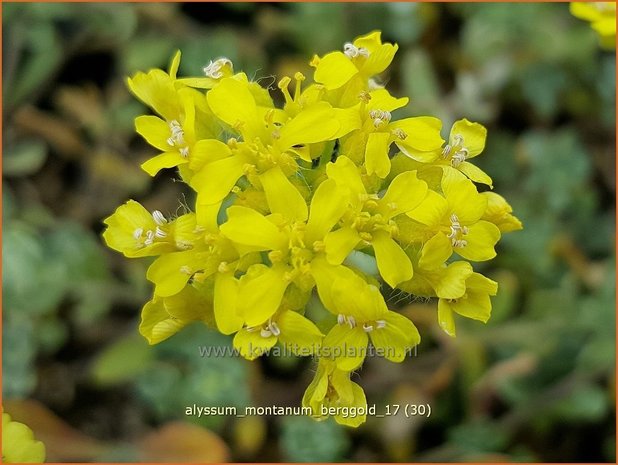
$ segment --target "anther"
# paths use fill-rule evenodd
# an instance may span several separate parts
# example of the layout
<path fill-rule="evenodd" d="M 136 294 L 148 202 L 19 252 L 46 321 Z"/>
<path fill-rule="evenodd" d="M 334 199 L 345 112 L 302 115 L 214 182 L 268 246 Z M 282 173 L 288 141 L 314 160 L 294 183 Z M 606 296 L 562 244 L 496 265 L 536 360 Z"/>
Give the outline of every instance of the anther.
<path fill-rule="evenodd" d="M 180 149 L 179 150 L 180 155 L 184 158 L 188 158 L 189 154 L 189 147 L 184 147 Z"/>
<path fill-rule="evenodd" d="M 267 327 L 270 332 L 275 336 L 279 336 L 281 333 L 281 332 L 278 326 L 275 322 L 269 322 L 269 324 Z"/>
<path fill-rule="evenodd" d="M 406 132 L 400 128 L 396 128 L 392 133 L 401 140 L 405 140 L 408 136 Z"/>
<path fill-rule="evenodd" d="M 363 323 L 363 330 L 368 333 L 372 331 L 374 329 L 372 325 L 368 325 L 366 322 L 364 325 Z"/>
<path fill-rule="evenodd" d="M 260 333 L 261 337 L 266 338 L 268 338 L 272 336 L 272 332 L 269 330 L 265 328 L 262 328 L 260 331 Z"/>
<path fill-rule="evenodd" d="M 159 210 L 152 211 L 152 215 L 153 219 L 157 225 L 163 225 L 167 223 L 167 219 L 164 216 Z"/>
<path fill-rule="evenodd" d="M 362 47 L 357 47 L 351 43 L 344 43 L 344 53 L 349 59 L 355 58 L 359 56 L 368 57 L 370 53 L 366 48 Z"/>
<path fill-rule="evenodd" d="M 137 240 L 139 240 L 141 237 L 143 232 L 143 228 L 136 228 L 133 233 L 133 237 Z"/>
<path fill-rule="evenodd" d="M 352 316 L 348 316 L 347 318 L 347 322 L 350 327 L 352 329 L 356 327 L 356 321 L 354 317 Z"/>
<path fill-rule="evenodd" d="M 340 313 L 337 317 L 337 321 L 339 325 L 341 325 L 345 324 L 347 319 L 346 319 L 345 315 L 341 314 Z"/>
<path fill-rule="evenodd" d="M 384 320 L 376 320 L 376 329 L 382 329 L 386 327 L 386 321 Z"/>
<path fill-rule="evenodd" d="M 154 241 L 154 233 L 152 230 L 148 230 L 146 234 L 146 240 L 144 241 L 145 245 L 151 245 Z"/>
<path fill-rule="evenodd" d="M 155 236 L 158 238 L 163 238 L 167 237 L 167 233 L 164 231 L 158 226 L 157 225 L 155 232 Z"/>
<path fill-rule="evenodd" d="M 224 75 L 223 68 L 228 65 L 233 74 L 233 65 L 232 61 L 227 58 L 223 57 L 213 61 L 211 60 L 208 65 L 203 68 L 204 76 L 214 79 L 221 79 Z"/>
<path fill-rule="evenodd" d="M 217 269 L 219 273 L 225 273 L 229 271 L 230 271 L 230 269 L 227 262 L 223 261 L 221 261 Z"/>
<path fill-rule="evenodd" d="M 379 110 L 375 109 L 370 111 L 369 114 L 370 118 L 373 120 L 374 126 L 376 128 L 384 124 L 388 124 L 391 119 L 391 113 L 387 111 L 383 110 Z"/>

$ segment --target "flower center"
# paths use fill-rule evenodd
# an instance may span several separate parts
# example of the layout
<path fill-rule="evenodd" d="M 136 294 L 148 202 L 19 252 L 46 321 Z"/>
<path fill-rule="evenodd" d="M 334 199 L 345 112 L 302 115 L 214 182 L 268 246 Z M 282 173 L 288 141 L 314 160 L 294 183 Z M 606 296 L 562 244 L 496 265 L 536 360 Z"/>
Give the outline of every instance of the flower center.
<path fill-rule="evenodd" d="M 458 218 L 456 214 L 452 214 L 450 218 L 451 224 L 450 228 L 450 232 L 447 237 L 451 239 L 452 246 L 458 248 L 462 248 L 467 245 L 467 241 L 463 237 L 467 235 L 469 231 L 467 226 L 461 226 Z"/>
<path fill-rule="evenodd" d="M 467 159 L 469 155 L 469 151 L 464 145 L 464 139 L 462 135 L 456 134 L 453 138 L 452 145 L 447 144 L 444 148 L 442 152 L 443 158 L 447 158 L 451 155 L 451 165 L 456 168 Z"/>
<path fill-rule="evenodd" d="M 344 53 L 348 58 L 352 59 L 357 57 L 362 56 L 366 58 L 369 57 L 370 53 L 366 48 L 362 47 L 357 47 L 353 44 L 348 42 L 344 44 Z"/>
<path fill-rule="evenodd" d="M 223 57 L 213 61 L 211 60 L 208 65 L 203 68 L 203 71 L 206 77 L 213 79 L 219 79 L 224 76 L 223 69 L 227 66 L 233 71 L 233 65 L 232 61 L 227 58 Z"/>
<path fill-rule="evenodd" d="M 389 123 L 391 119 L 391 113 L 384 110 L 375 109 L 369 111 L 369 116 L 373 121 L 374 127 L 378 128 L 379 127 Z"/>

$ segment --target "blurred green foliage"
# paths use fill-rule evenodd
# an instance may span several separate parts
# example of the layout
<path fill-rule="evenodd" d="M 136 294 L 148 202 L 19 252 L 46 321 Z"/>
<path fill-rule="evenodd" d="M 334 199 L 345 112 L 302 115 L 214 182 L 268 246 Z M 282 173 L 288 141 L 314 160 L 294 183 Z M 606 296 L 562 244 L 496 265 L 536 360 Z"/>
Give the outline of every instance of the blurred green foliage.
<path fill-rule="evenodd" d="M 600 50 L 590 25 L 570 16 L 567 3 L 463 3 L 121 4 L 3 4 L 3 392 L 5 399 L 37 399 L 78 430 L 115 446 L 86 456 L 90 460 L 137 460 L 142 438 L 154 428 L 178 419 L 211 429 L 229 446 L 232 461 L 615 461 L 615 56 Z M 269 359 L 252 363 L 236 358 L 200 358 L 199 346 L 229 346 L 230 340 L 197 324 L 154 348 L 137 336 L 139 311 L 151 288 L 143 278 L 147 263 L 127 260 L 105 249 L 100 241 L 101 219 L 129 197 L 169 213 L 179 208 L 178 198 L 190 195 L 165 172 L 152 181 L 137 166 L 153 153 L 134 133 L 133 118 L 145 110 L 124 87 L 125 76 L 153 67 L 165 67 L 175 48 L 184 51 L 180 75 L 197 74 L 208 60 L 224 55 L 266 87 L 299 68 L 308 75 L 310 55 L 341 48 L 343 43 L 376 28 L 401 47 L 387 78 L 396 95 L 410 95 L 412 103 L 401 113 L 436 115 L 445 121 L 445 137 L 452 122 L 465 116 L 488 127 L 488 146 L 478 162 L 513 206 L 526 228 L 505 238 L 497 259 L 482 270 L 501 284 L 490 323 L 458 322 L 458 339 L 452 340 L 437 330 L 435 303 L 402 301 L 400 309 L 427 333 L 416 355 L 398 367 L 372 359 L 360 372 L 370 404 L 429 403 L 434 411 L 430 418 L 372 418 L 357 432 L 303 418 L 185 417 L 185 406 L 299 405 L 309 361 L 294 359 Z M 51 451 L 50 460 L 76 458 L 65 451 Z M 218 442 L 217 461 L 227 453 Z M 91 443 L 80 437 L 82 451 Z"/>

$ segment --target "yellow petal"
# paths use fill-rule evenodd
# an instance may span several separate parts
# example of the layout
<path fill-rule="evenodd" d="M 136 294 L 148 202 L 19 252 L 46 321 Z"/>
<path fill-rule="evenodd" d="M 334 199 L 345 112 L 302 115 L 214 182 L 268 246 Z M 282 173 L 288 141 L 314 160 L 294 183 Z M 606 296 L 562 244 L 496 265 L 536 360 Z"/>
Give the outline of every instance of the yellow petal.
<path fill-rule="evenodd" d="M 402 362 L 409 353 L 412 348 L 420 343 L 420 336 L 418 331 L 414 324 L 404 316 L 395 312 L 389 311 L 381 321 L 385 326 L 381 328 L 374 327 L 369 333 L 370 338 L 375 348 L 382 352 L 384 358 L 397 363 Z"/>
<path fill-rule="evenodd" d="M 428 187 L 426 182 L 418 179 L 416 171 L 407 171 L 396 176 L 391 182 L 384 196 L 379 202 L 379 212 L 388 220 L 398 215 L 412 210 L 421 204 L 427 195 Z"/>
<path fill-rule="evenodd" d="M 33 432 L 28 426 L 20 422 L 13 421 L 8 413 L 2 413 L 2 459 L 3 463 L 40 463 L 44 462 L 46 453 L 45 446 L 41 441 L 35 440 Z"/>
<path fill-rule="evenodd" d="M 402 249 L 390 236 L 386 231 L 378 231 L 373 234 L 372 245 L 375 253 L 377 266 L 383 279 L 393 288 L 401 282 L 411 279 L 413 275 L 413 269 L 409 258 Z"/>
<path fill-rule="evenodd" d="M 360 327 L 352 328 L 347 325 L 342 325 L 336 324 L 325 337 L 323 341 L 323 349 L 330 352 L 335 358 L 336 365 L 340 370 L 351 371 L 359 367 L 365 358 L 368 339 L 367 333 Z"/>
<path fill-rule="evenodd" d="M 238 291 L 238 282 L 234 277 L 233 272 L 217 274 L 214 287 L 214 314 L 217 327 L 222 334 L 231 334 L 239 330 L 243 325 L 243 319 L 238 315 L 236 310 Z"/>
<path fill-rule="evenodd" d="M 329 162 L 327 165 L 326 169 L 328 177 L 336 182 L 339 187 L 346 189 L 355 197 L 362 193 L 367 193 L 361 179 L 358 167 L 346 156 L 339 156 L 335 163 Z"/>
<path fill-rule="evenodd" d="M 143 102 L 154 110 L 166 120 L 170 121 L 175 119 L 179 121 L 182 110 L 182 106 L 173 82 L 169 75 L 160 69 L 153 69 L 147 73 L 138 72 L 131 78 L 126 79 L 128 86 L 132 93 L 138 97 Z"/>
<path fill-rule="evenodd" d="M 327 258 L 330 264 L 337 265 L 342 263 L 349 254 L 356 246 L 360 240 L 360 238 L 357 231 L 349 227 L 345 227 L 329 233 L 325 237 L 324 241 Z"/>
<path fill-rule="evenodd" d="M 487 199 L 479 194 L 474 184 L 457 170 L 446 166 L 442 180 L 442 189 L 448 202 L 450 209 L 457 215 L 459 222 L 463 225 L 473 224 L 481 218 L 487 207 Z"/>
<path fill-rule="evenodd" d="M 391 165 L 389 154 L 388 155 L 390 134 L 382 132 L 376 132 L 369 134 L 365 152 L 365 160 L 367 172 L 368 175 L 376 174 L 383 179 L 389 174 Z"/>
<path fill-rule="evenodd" d="M 424 244 L 421 252 L 421 256 L 419 260 L 419 267 L 428 270 L 432 270 L 442 266 L 451 255 L 453 250 L 451 240 L 444 234 L 441 232 L 432 237 L 431 239 Z"/>
<path fill-rule="evenodd" d="M 149 144 L 164 152 L 170 150 L 171 148 L 167 141 L 171 134 L 170 129 L 167 122 L 158 117 L 151 115 L 143 115 L 135 118 L 135 126 L 136 132 L 142 136 Z"/>
<path fill-rule="evenodd" d="M 338 188 L 334 180 L 327 179 L 318 186 L 312 198 L 308 221 L 305 232 L 305 238 L 308 246 L 314 242 L 319 240 L 323 240 L 325 236 L 337 223 L 341 218 L 347 207 L 347 198 Z"/>
<path fill-rule="evenodd" d="M 396 143 L 405 154 L 407 148 L 416 151 L 427 152 L 441 150 L 444 140 L 440 134 L 442 123 L 438 118 L 425 116 L 414 117 L 407 118 L 390 123 L 389 128 L 391 130 L 400 129 L 408 136 L 403 139 L 397 139 Z"/>
<path fill-rule="evenodd" d="M 440 326 L 449 336 L 454 337 L 456 336 L 456 331 L 453 313 L 450 303 L 445 299 L 439 299 L 438 304 L 438 322 Z"/>
<path fill-rule="evenodd" d="M 387 69 L 392 61 L 398 49 L 398 45 L 394 44 L 382 44 L 380 47 L 372 51 L 367 59 L 361 68 L 362 74 L 370 77 L 380 73 Z"/>
<path fill-rule="evenodd" d="M 391 112 L 407 105 L 409 101 L 408 97 L 397 98 L 393 97 L 386 89 L 380 88 L 370 92 L 371 99 L 366 106 L 367 110 L 381 110 Z"/>
<path fill-rule="evenodd" d="M 311 273 L 315 280 L 318 293 L 321 301 L 327 309 L 337 315 L 336 305 L 333 295 L 333 283 L 340 279 L 350 281 L 352 281 L 357 278 L 356 274 L 350 269 L 342 265 L 333 265 L 329 264 L 323 255 L 319 255 L 311 261 Z"/>
<path fill-rule="evenodd" d="M 314 74 L 315 81 L 324 85 L 326 89 L 330 90 L 339 88 L 348 82 L 352 77 L 358 73 L 357 69 L 347 56 L 341 52 L 336 51 L 328 54 L 320 59 Z"/>
<path fill-rule="evenodd" d="M 188 162 L 187 158 L 182 157 L 178 151 L 171 152 L 166 152 L 156 156 L 141 164 L 141 168 L 151 176 L 155 176 L 161 169 L 170 168 L 184 164 Z"/>
<path fill-rule="evenodd" d="M 471 122 L 464 118 L 455 122 L 452 127 L 450 134 L 449 141 L 451 145 L 454 145 L 456 141 L 455 139 L 457 135 L 461 136 L 464 139 L 462 144 L 468 151 L 467 158 L 471 158 L 480 154 L 484 150 L 487 133 L 486 128 L 479 123 Z"/>
<path fill-rule="evenodd" d="M 354 407 L 358 412 L 360 408 L 366 408 L 367 402 L 363 389 L 358 384 L 351 382 L 353 397 L 353 401 L 349 405 L 349 407 Z M 335 421 L 339 424 L 355 428 L 366 422 L 366 414 L 353 416 L 352 414 L 347 416 L 340 414 L 342 415 L 335 415 Z"/>
<path fill-rule="evenodd" d="M 410 211 L 406 212 L 407 216 L 427 226 L 432 227 L 439 226 L 448 214 L 448 203 L 444 197 L 432 190 L 428 190 L 425 198 L 419 206 Z"/>
<path fill-rule="evenodd" d="M 485 184 L 493 188 L 493 182 L 491 178 L 482 170 L 476 166 L 471 163 L 467 162 L 462 162 L 457 168 L 463 173 L 471 180 L 475 182 Z"/>
<path fill-rule="evenodd" d="M 238 180 L 243 174 L 243 161 L 238 157 L 233 156 L 213 162 L 205 166 L 191 179 L 190 184 L 198 193 L 200 198 L 200 203 L 208 205 L 219 202 L 227 196 Z"/>
<path fill-rule="evenodd" d="M 281 332 L 278 339 L 293 352 L 299 355 L 307 355 L 314 352 L 321 343 L 324 336 L 313 322 L 296 312 L 292 311 L 286 311 L 276 318 L 276 322 Z"/>
<path fill-rule="evenodd" d="M 331 106 L 325 102 L 320 103 L 304 108 L 301 112 L 283 126 L 280 130 L 280 137 L 278 141 L 279 146 L 285 149 L 297 145 L 314 143 L 332 139 L 339 129 L 340 125 Z"/>
<path fill-rule="evenodd" d="M 472 275 L 473 271 L 472 266 L 467 262 L 461 261 L 457 261 L 440 270 L 433 273 L 428 278 L 436 293 L 437 297 L 445 299 L 457 299 L 463 296 L 466 291 L 466 280 Z"/>
<path fill-rule="evenodd" d="M 187 283 L 192 274 L 202 266 L 200 262 L 200 257 L 192 251 L 184 251 L 180 252 L 168 253 L 160 257 L 151 264 L 147 272 L 147 279 L 155 284 L 155 295 L 163 297 L 170 296 L 180 292 Z"/>
<path fill-rule="evenodd" d="M 476 261 L 484 261 L 489 260 L 495 257 L 496 253 L 494 248 L 501 236 L 500 231 L 494 224 L 482 220 L 468 227 L 468 234 L 463 237 L 466 242 L 465 247 L 454 247 L 453 250 L 459 255 L 467 260 Z"/>
<path fill-rule="evenodd" d="M 238 313 L 244 320 L 247 326 L 255 326 L 260 325 L 267 321 L 277 310 L 281 303 L 285 291 L 290 282 L 283 278 L 288 269 L 282 265 L 276 267 L 268 268 L 264 272 L 256 276 L 250 276 L 246 275 L 241 278 L 237 308 Z"/>
<path fill-rule="evenodd" d="M 306 221 L 308 216 L 308 210 L 306 202 L 298 190 L 285 175 L 279 166 L 275 166 L 267 171 L 260 175 L 260 180 L 264 189 L 271 213 L 278 213 L 291 220 L 296 221 Z"/>
<path fill-rule="evenodd" d="M 229 147 L 224 143 L 215 139 L 204 139 L 196 142 L 191 149 L 190 154 L 190 160 L 189 165 L 190 169 L 197 172 L 203 168 L 207 164 L 229 157 L 232 153 Z"/>
<path fill-rule="evenodd" d="M 244 328 L 236 333 L 233 342 L 235 349 L 239 351 L 243 357 L 249 360 L 253 360 L 259 357 L 265 353 L 275 345 L 277 341 L 277 337 L 273 336 L 263 337 L 259 328 L 257 328 L 251 331 Z"/>
<path fill-rule="evenodd" d="M 232 206 L 227 209 L 227 221 L 220 228 L 222 234 L 234 242 L 245 245 L 257 247 L 261 250 L 274 250 L 287 249 L 287 237 L 271 222 L 262 215 L 253 209 L 241 206 Z"/>
<path fill-rule="evenodd" d="M 172 318 L 165 308 L 163 303 L 163 299 L 154 299 L 146 303 L 141 312 L 141 322 L 139 326 L 139 333 L 146 338 L 149 344 L 154 345 L 167 339 L 182 329 L 188 322 L 176 318 Z"/>
<path fill-rule="evenodd" d="M 241 132 L 246 140 L 252 140 L 262 134 L 255 100 L 246 83 L 233 78 L 223 78 L 217 86 L 208 92 L 207 99 L 209 105 L 213 113 L 220 119 L 233 128 Z"/>
<path fill-rule="evenodd" d="M 176 79 L 179 66 L 181 58 L 181 51 L 177 50 L 172 59 L 170 63 L 169 69 L 169 73 L 168 74 L 170 75 L 171 79 Z"/>

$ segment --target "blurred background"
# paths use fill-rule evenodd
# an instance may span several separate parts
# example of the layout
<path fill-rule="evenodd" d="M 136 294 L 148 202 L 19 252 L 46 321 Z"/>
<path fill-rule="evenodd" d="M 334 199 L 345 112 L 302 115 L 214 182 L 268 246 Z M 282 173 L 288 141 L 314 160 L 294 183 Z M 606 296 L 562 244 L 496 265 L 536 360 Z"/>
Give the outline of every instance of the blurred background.
<path fill-rule="evenodd" d="M 430 4 L 426 3 L 342 4 L 216 4 L 3 4 L 3 355 L 3 403 L 13 419 L 27 423 L 47 446 L 49 461 L 478 461 L 615 462 L 615 53 L 601 50 L 589 24 L 569 15 L 568 4 Z M 191 193 L 167 170 L 152 180 L 138 165 L 155 153 L 134 133 L 133 118 L 148 111 L 126 90 L 125 77 L 137 71 L 166 66 L 176 48 L 183 51 L 180 75 L 198 75 L 209 60 L 223 55 L 266 87 L 299 69 L 308 74 L 311 55 L 341 49 L 344 42 L 376 29 L 401 47 L 385 80 L 394 96 L 410 96 L 411 104 L 396 116 L 433 115 L 443 118 L 446 138 L 452 121 L 464 117 L 485 124 L 489 132 L 487 148 L 477 163 L 493 177 L 496 191 L 509 200 L 526 228 L 503 238 L 496 259 L 477 268 L 501 284 L 489 324 L 458 320 L 458 338 L 450 339 L 437 327 L 436 302 L 391 302 L 416 323 L 424 337 L 416 356 L 399 365 L 371 358 L 354 379 L 364 387 L 370 404 L 430 403 L 431 417 L 370 419 L 357 430 L 299 417 L 185 417 L 185 406 L 299 405 L 313 370 L 309 359 L 267 358 L 252 363 L 238 358 L 200 358 L 198 345 L 229 345 L 231 340 L 197 324 L 153 348 L 137 332 L 140 310 L 152 290 L 144 275 L 149 260 L 130 260 L 105 248 L 101 239 L 102 219 L 131 197 L 151 210 L 174 211 Z"/>

